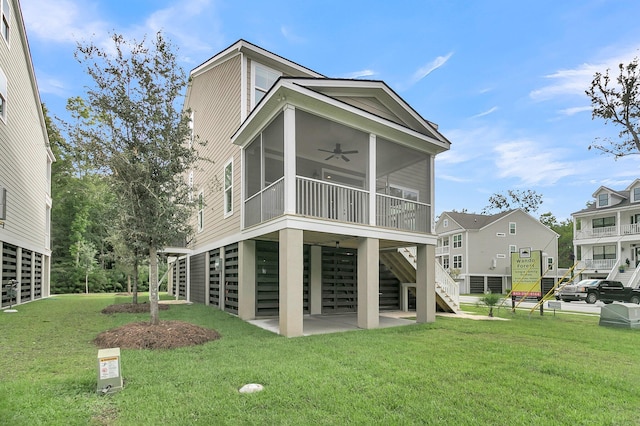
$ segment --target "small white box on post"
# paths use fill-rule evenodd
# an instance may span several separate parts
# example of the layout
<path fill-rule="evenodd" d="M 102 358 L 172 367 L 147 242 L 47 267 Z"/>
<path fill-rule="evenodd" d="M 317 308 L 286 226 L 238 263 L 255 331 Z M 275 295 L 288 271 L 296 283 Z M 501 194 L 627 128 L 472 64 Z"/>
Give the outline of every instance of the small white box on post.
<path fill-rule="evenodd" d="M 123 383 L 120 360 L 120 348 L 109 348 L 105 349 L 100 349 L 98 353 L 98 369 L 97 392 L 103 394 L 107 394 L 115 392 L 123 388 Z"/>

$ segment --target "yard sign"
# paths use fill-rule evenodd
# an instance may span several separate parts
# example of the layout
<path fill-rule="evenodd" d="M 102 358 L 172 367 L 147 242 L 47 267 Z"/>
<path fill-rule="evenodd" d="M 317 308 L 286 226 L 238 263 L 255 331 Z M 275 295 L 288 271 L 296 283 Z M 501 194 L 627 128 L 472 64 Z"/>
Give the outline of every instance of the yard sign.
<path fill-rule="evenodd" d="M 512 290 L 512 296 L 520 296 L 541 297 L 542 253 L 541 251 L 533 251 L 527 248 L 523 248 L 516 252 L 511 253 Z"/>

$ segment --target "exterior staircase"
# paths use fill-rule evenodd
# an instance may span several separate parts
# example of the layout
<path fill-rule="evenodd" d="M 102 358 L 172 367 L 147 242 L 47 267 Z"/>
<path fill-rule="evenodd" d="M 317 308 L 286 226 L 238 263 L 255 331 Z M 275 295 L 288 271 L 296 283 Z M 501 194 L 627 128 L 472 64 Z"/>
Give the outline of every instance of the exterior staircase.
<path fill-rule="evenodd" d="M 380 260 L 391 270 L 401 283 L 411 283 L 415 284 L 417 267 L 415 247 L 408 247 L 395 250 L 383 251 L 380 254 Z M 459 291 L 459 286 L 442 267 L 438 262 L 435 262 L 436 271 L 436 281 L 435 285 L 436 293 L 436 304 L 442 311 L 447 312 L 456 313 L 460 310 Z M 409 291 L 413 291 L 410 286 Z M 415 286 L 413 290 L 415 293 Z"/>

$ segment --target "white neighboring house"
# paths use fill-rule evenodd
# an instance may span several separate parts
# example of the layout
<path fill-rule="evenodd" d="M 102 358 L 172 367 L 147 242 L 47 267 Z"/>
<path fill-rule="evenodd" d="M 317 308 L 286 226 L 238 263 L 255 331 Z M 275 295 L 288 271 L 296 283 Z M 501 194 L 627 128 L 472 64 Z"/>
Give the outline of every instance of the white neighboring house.
<path fill-rule="evenodd" d="M 638 287 L 640 280 L 638 264 L 640 263 L 640 179 L 636 179 L 625 190 L 615 190 L 602 186 L 593 193 L 594 201 L 586 208 L 572 214 L 574 226 L 574 252 L 578 261 L 578 269 L 581 273 L 581 278 L 606 278 L 622 281 L 625 286 Z"/>
<path fill-rule="evenodd" d="M 479 294 L 489 290 L 494 293 L 506 293 L 511 287 L 511 276 L 510 257 L 512 252 L 517 252 L 521 248 L 529 248 L 533 250 L 541 250 L 543 254 L 543 290 L 548 291 L 557 280 L 558 234 L 521 209 L 516 209 L 492 215 L 487 215 L 452 212 L 442 212 L 436 224 L 436 232 L 438 239 L 436 250 L 436 260 L 459 282 L 461 294 Z"/>
<path fill-rule="evenodd" d="M 43 113 L 20 6 L 18 0 L 3 0 L 0 4 L 1 14 L 0 27 L 0 257 L 1 261 L 0 278 L 2 285 L 2 308 L 10 304 L 8 284 L 17 281 L 16 296 L 11 302 L 18 304 L 48 296 L 50 287 L 49 277 L 50 265 L 50 221 L 51 203 L 50 182 L 51 164 L 55 160 L 50 148 Z"/>

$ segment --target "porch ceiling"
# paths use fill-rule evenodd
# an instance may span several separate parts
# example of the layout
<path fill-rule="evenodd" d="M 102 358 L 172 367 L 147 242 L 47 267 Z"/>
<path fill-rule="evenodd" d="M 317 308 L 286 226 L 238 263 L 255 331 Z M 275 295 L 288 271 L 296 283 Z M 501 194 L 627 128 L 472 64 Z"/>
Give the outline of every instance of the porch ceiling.
<path fill-rule="evenodd" d="M 336 243 L 339 243 L 339 248 L 344 248 L 357 249 L 358 243 L 360 237 L 347 235 L 310 231 L 304 231 L 303 236 L 304 244 L 331 247 L 336 247 Z M 412 244 L 405 241 L 385 240 L 380 238 L 379 243 L 379 249 L 390 249 L 411 246 Z M 279 239 L 279 232 L 273 232 L 259 236 L 259 240 L 278 241 Z"/>

